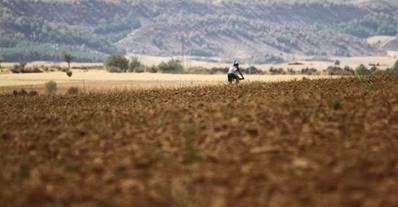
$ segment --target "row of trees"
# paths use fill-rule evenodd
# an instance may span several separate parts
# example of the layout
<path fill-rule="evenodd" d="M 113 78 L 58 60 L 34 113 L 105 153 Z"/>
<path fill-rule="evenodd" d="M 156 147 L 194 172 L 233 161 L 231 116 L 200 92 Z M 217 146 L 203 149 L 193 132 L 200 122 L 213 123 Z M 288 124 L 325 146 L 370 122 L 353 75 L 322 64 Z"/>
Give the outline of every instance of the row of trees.
<path fill-rule="evenodd" d="M 376 65 L 371 65 L 371 67 L 367 68 L 364 64 L 360 64 L 359 66 L 355 68 L 355 74 L 358 75 L 369 75 L 378 71 L 380 71 L 379 70 Z M 393 72 L 397 74 L 398 74 L 398 61 L 396 61 L 394 65 L 392 67 L 387 69 L 388 72 Z"/>
<path fill-rule="evenodd" d="M 222 73 L 226 73 L 229 68 L 214 68 L 209 70 L 202 67 L 193 67 L 185 69 L 179 60 L 172 59 L 166 62 L 162 62 L 159 64 L 154 66 L 148 67 L 142 64 L 137 57 L 134 57 L 129 60 L 124 56 L 118 55 L 114 55 L 107 58 L 104 64 L 106 69 L 110 72 L 119 72 L 117 73 L 126 72 L 150 72 L 154 73 L 158 72 L 167 73 L 188 73 L 211 74 L 219 72 Z M 369 68 L 362 64 L 354 69 L 347 66 L 343 68 L 340 67 L 340 61 L 336 61 L 334 65 L 327 68 L 324 72 L 331 75 L 368 75 L 378 71 L 377 65 L 373 65 Z M 283 68 L 276 68 L 272 67 L 269 71 L 270 74 L 308 74 L 306 75 L 320 74 L 315 68 L 305 68 L 298 72 L 289 68 L 286 72 Z M 68 68 L 63 70 L 69 78 L 72 76 L 71 63 L 75 58 L 70 52 L 63 52 L 60 57 L 68 64 Z M 27 63 L 22 62 L 16 65 L 10 70 L 14 73 L 43 72 L 36 68 L 30 69 L 25 67 Z M 255 74 L 264 74 L 265 72 L 261 71 L 254 67 L 244 69 L 244 73 Z M 386 70 L 398 74 L 398 59 L 393 66 Z M 0 55 L 0 69 L 2 69 L 3 58 Z"/>
<path fill-rule="evenodd" d="M 209 69 L 202 67 L 194 67 L 184 68 L 180 60 L 172 59 L 166 62 L 161 62 L 160 64 L 149 67 L 145 66 L 135 57 L 129 60 L 125 56 L 115 55 L 109 57 L 104 64 L 106 69 L 110 72 L 115 72 L 119 73 L 124 72 L 144 72 L 157 73 L 155 72 L 167 73 L 182 74 L 180 73 L 193 74 L 208 74 L 223 73 L 227 73 L 228 68 L 215 68 Z M 242 72 L 252 74 L 263 74 L 264 72 L 259 70 L 254 67 L 250 67 L 242 70 Z"/>
<path fill-rule="evenodd" d="M 158 65 L 150 67 L 145 66 L 139 61 L 137 57 L 133 57 L 130 61 L 126 57 L 119 55 L 113 55 L 106 59 L 105 64 L 104 64 L 106 69 L 110 72 L 152 72 L 175 73 L 182 73 L 184 72 L 184 68 L 180 61 L 178 60 L 172 59 L 167 62 L 162 62 Z"/>
<path fill-rule="evenodd" d="M 354 69 L 347 66 L 343 67 L 343 68 L 336 64 L 333 66 L 331 66 L 326 69 L 325 72 L 330 75 L 369 75 L 374 73 L 380 71 L 377 65 L 371 65 L 371 67 L 368 67 L 363 64 L 361 64 Z M 396 61 L 394 65 L 390 68 L 387 68 L 386 72 L 392 72 L 396 74 L 398 74 L 398 61 Z"/>
<path fill-rule="evenodd" d="M 189 68 L 185 70 L 183 66 L 179 60 L 172 59 L 167 62 L 162 62 L 158 65 L 150 67 L 144 66 L 135 56 L 130 60 L 123 56 L 115 55 L 109 57 L 105 62 L 105 67 L 108 71 L 113 72 L 152 72 L 175 73 L 198 73 L 203 74 L 222 73 L 226 73 L 228 70 L 228 68 L 214 68 L 209 70 L 205 68 L 199 67 L 195 67 Z M 362 64 L 354 69 L 347 66 L 340 68 L 340 61 L 337 60 L 334 65 L 327 68 L 324 72 L 331 75 L 368 75 L 378 71 L 377 65 L 373 65 L 369 68 Z M 269 71 L 270 74 L 304 74 L 309 75 L 320 74 L 320 72 L 313 68 L 304 68 L 300 71 L 296 71 L 288 68 L 287 71 L 282 68 L 277 68 L 271 67 Z M 254 66 L 244 70 L 245 73 L 256 74 L 264 74 L 264 72 L 258 70 Z M 397 60 L 393 67 L 388 69 L 387 70 L 398 74 L 398 62 Z"/>

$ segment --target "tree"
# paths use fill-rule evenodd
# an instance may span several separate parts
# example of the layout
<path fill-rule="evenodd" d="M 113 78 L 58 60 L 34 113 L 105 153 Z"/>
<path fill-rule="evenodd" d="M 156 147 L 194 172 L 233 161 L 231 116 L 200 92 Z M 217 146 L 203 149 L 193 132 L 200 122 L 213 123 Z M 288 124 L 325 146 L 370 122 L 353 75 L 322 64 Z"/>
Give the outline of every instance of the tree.
<path fill-rule="evenodd" d="M 129 72 L 141 72 L 141 71 L 143 67 L 141 66 L 143 66 L 140 61 L 139 61 L 137 57 L 133 57 L 130 61 L 129 68 Z"/>
<path fill-rule="evenodd" d="M 105 64 L 106 69 L 111 72 L 125 72 L 128 70 L 129 66 L 129 62 L 127 58 L 121 55 L 112 55 L 106 59 Z"/>
<path fill-rule="evenodd" d="M 364 65 L 363 64 L 359 65 L 355 70 L 355 73 L 358 75 L 368 75 L 370 74 L 370 70 Z"/>
<path fill-rule="evenodd" d="M 70 71 L 70 65 L 73 59 L 73 56 L 69 53 L 65 51 L 65 52 L 62 53 L 62 57 L 65 62 L 67 62 L 68 66 L 68 71 Z"/>
<path fill-rule="evenodd" d="M 161 62 L 158 67 L 159 71 L 166 73 L 182 73 L 184 72 L 184 68 L 179 60 L 172 59 L 166 63 L 165 62 Z"/>
<path fill-rule="evenodd" d="M 339 66 L 341 62 L 339 61 L 341 60 L 336 60 L 334 64 L 335 66 Z"/>

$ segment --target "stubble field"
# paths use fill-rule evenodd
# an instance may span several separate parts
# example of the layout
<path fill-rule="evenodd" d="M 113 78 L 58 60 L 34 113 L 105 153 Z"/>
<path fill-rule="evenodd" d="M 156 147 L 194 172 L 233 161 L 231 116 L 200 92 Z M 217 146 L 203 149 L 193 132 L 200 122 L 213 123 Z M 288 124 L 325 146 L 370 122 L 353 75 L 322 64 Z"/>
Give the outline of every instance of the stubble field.
<path fill-rule="evenodd" d="M 66 90 L 71 87 L 78 87 L 80 91 L 89 92 L 101 92 L 117 90 L 145 89 L 164 88 L 176 88 L 198 86 L 205 86 L 214 85 L 218 86 L 227 84 L 227 78 L 226 74 L 203 75 L 191 74 L 138 73 L 110 73 L 104 70 L 91 70 L 86 72 L 79 70 L 73 70 L 73 76 L 69 79 L 64 72 L 37 73 L 35 74 L 6 74 L 0 75 L 0 93 L 9 93 L 15 90 L 25 89 L 37 91 L 41 93 L 45 93 L 44 84 L 49 81 L 56 81 L 59 89 L 58 94 L 65 94 Z M 337 78 L 332 76 L 322 75 L 314 75 L 310 76 L 300 75 L 245 75 L 245 82 L 276 82 L 296 80 L 300 80 L 304 78 L 311 79 Z"/>
<path fill-rule="evenodd" d="M 393 76 L 372 76 L 364 78 L 354 78 L 296 81 L 276 83 L 256 83 L 228 86 L 202 86 L 173 89 L 156 89 L 82 94 L 77 96 L 62 95 L 26 97 L 0 96 L 0 203 L 4 206 L 212 206 L 331 206 L 398 206 L 398 78 Z"/>

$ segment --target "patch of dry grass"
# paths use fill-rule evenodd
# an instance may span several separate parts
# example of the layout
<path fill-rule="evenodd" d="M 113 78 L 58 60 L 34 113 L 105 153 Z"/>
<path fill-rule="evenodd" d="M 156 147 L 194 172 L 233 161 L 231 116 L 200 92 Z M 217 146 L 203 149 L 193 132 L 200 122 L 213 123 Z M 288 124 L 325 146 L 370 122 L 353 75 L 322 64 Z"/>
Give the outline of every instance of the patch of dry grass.
<path fill-rule="evenodd" d="M 227 84 L 226 75 L 222 74 L 218 75 L 198 75 L 182 74 L 138 73 L 111 73 L 101 70 L 91 70 L 87 72 L 76 70 L 74 70 L 72 78 L 67 77 L 65 73 L 61 72 L 42 73 L 34 74 L 7 74 L 1 75 L 0 84 L 0 91 L 8 91 L 25 87 L 32 88 L 36 88 L 36 90 L 41 90 L 43 84 L 48 81 L 53 80 L 59 84 L 61 89 L 73 86 L 90 91 L 98 91 L 118 89 L 167 88 L 174 88 L 190 86 L 219 85 Z M 258 81 L 263 82 L 274 82 L 296 80 L 300 80 L 304 77 L 311 79 L 331 78 L 328 76 L 313 76 L 291 75 L 246 75 L 245 83 Z"/>

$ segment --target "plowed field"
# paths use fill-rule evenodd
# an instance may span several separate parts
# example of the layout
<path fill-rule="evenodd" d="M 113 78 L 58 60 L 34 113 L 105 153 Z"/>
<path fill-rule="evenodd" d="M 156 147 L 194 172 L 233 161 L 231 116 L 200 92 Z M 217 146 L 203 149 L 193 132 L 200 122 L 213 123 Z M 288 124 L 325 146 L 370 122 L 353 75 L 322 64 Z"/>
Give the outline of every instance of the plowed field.
<path fill-rule="evenodd" d="M 192 206 L 303 206 L 335 207 L 340 206 L 398 206 L 398 77 L 377 76 L 377 77 L 295 81 L 278 83 L 253 83 L 236 86 L 203 86 L 173 89 L 156 89 L 83 94 L 76 96 L 63 95 L 26 97 L 0 96 L 0 206 Z"/>

